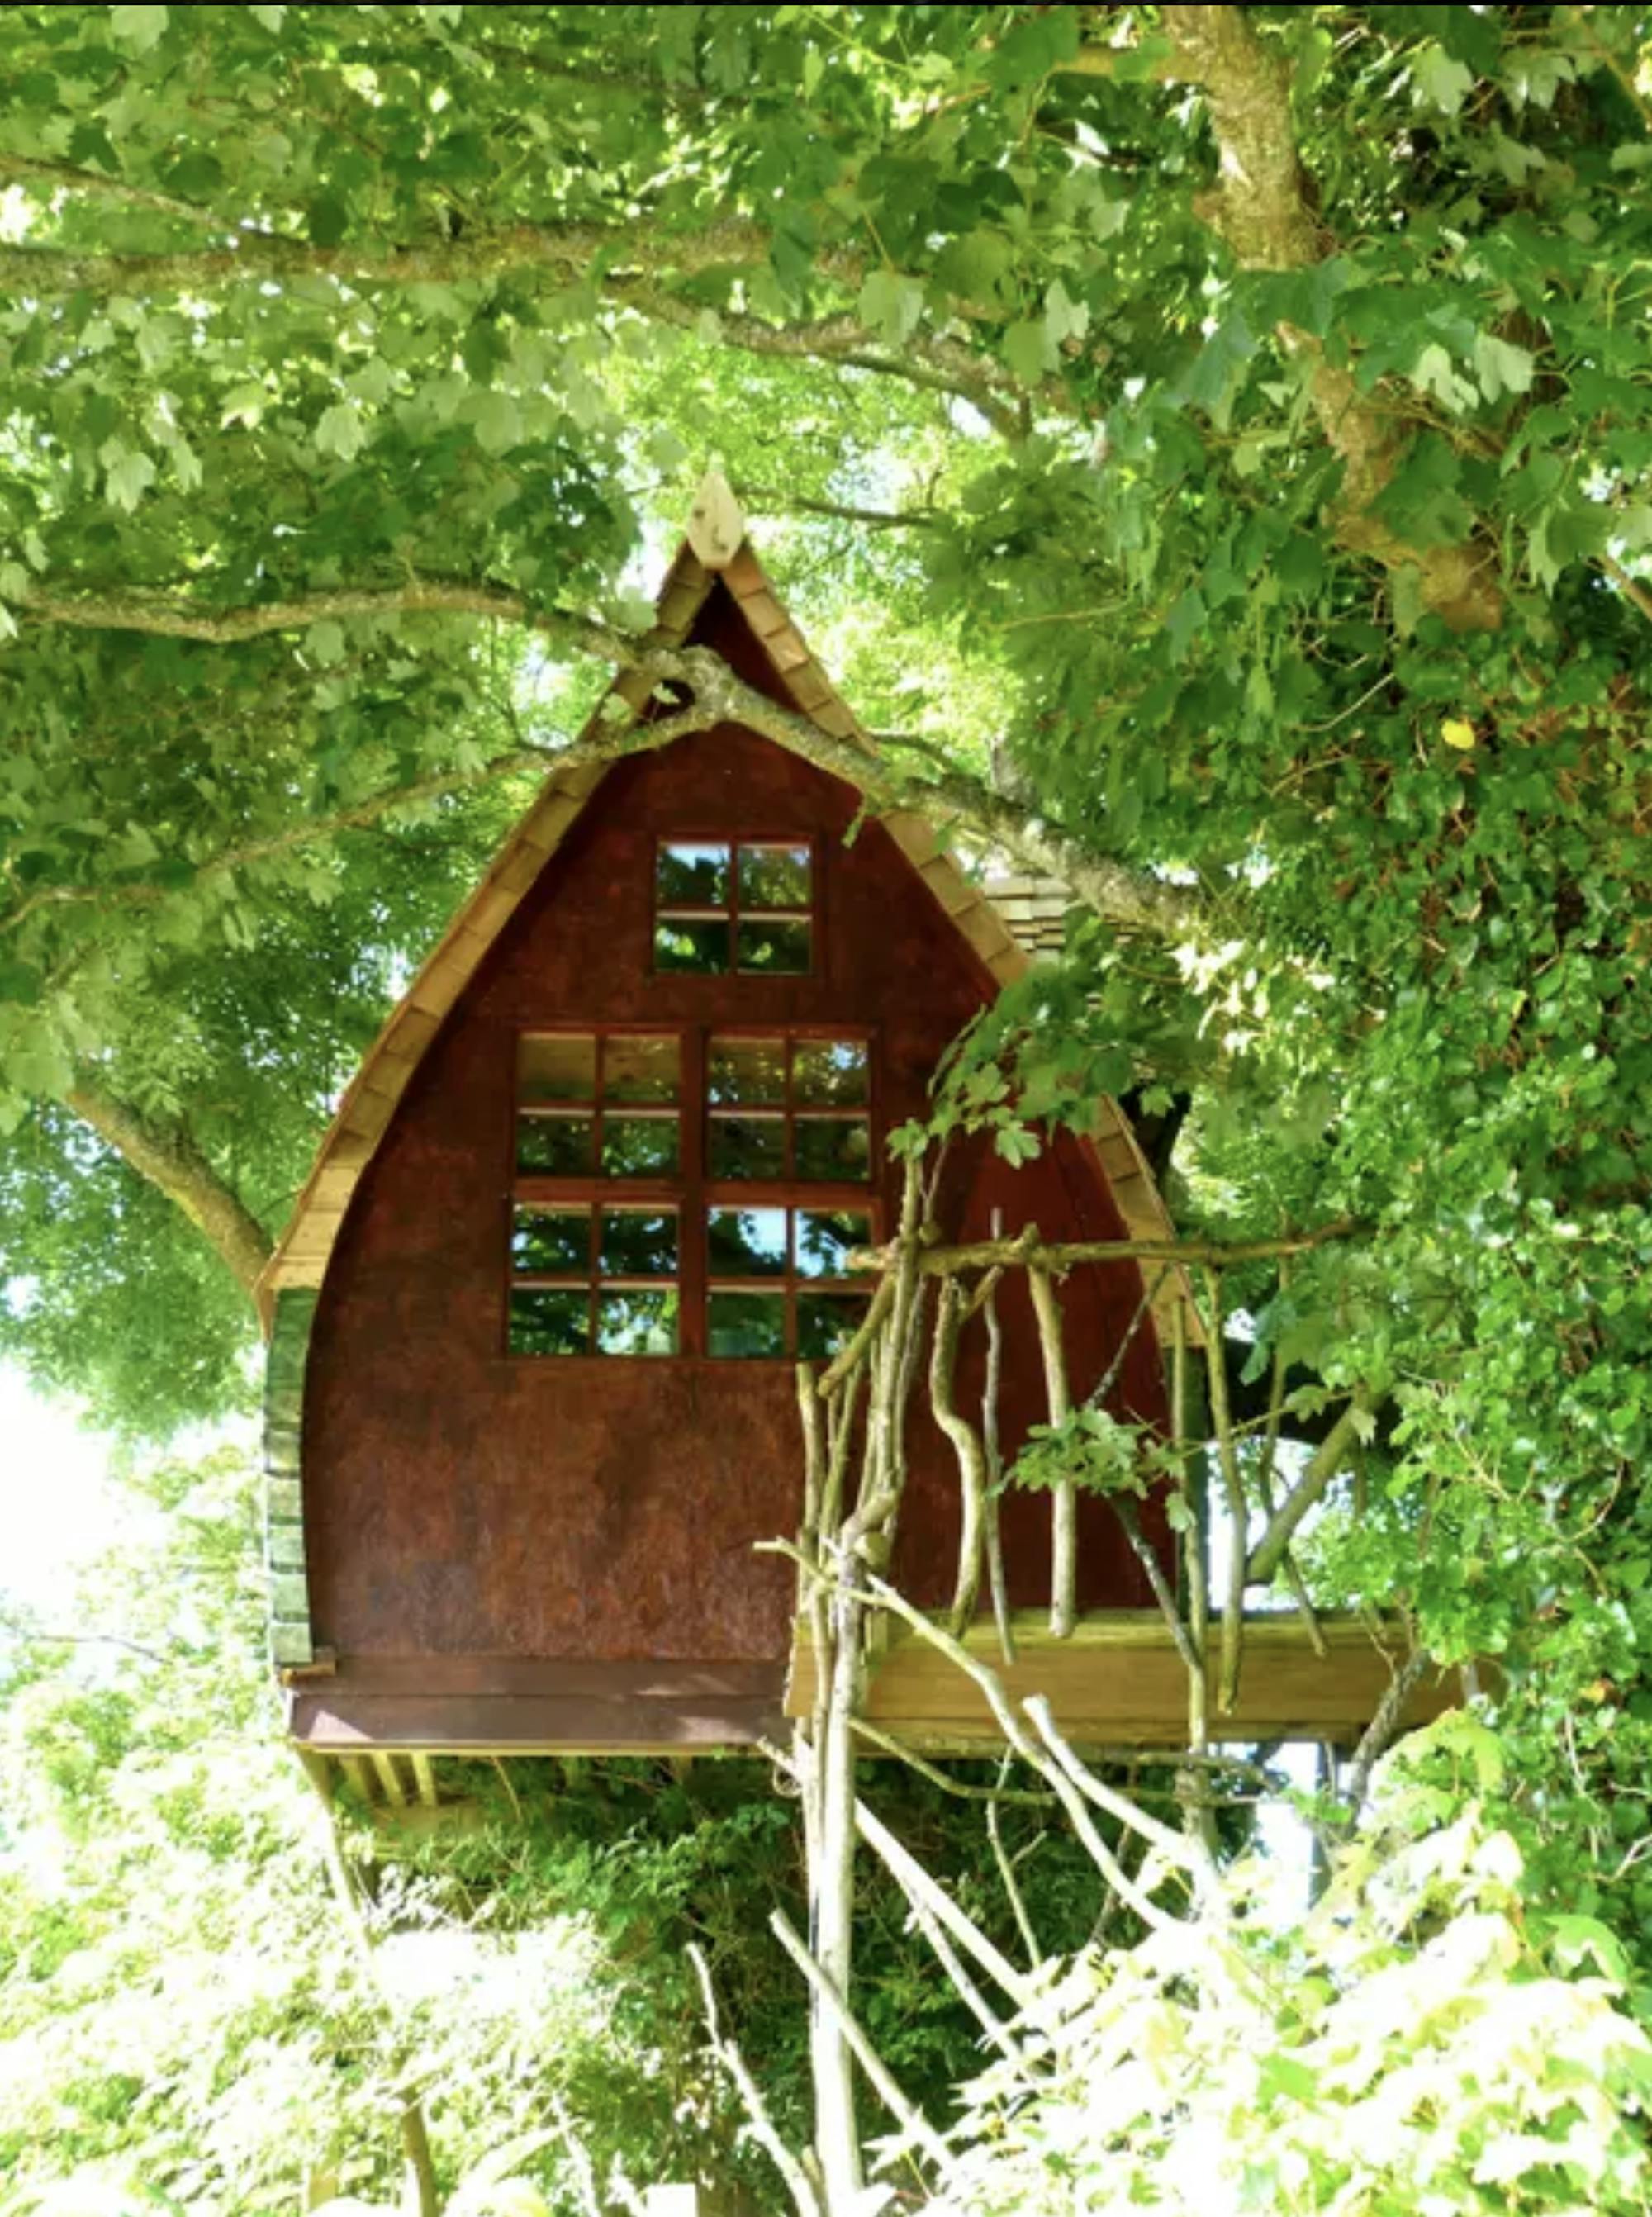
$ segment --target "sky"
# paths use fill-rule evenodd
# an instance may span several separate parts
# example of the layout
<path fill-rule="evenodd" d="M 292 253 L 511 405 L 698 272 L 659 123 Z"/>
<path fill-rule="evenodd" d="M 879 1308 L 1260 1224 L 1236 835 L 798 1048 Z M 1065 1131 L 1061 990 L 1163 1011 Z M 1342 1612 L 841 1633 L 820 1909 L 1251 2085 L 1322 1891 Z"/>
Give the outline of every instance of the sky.
<path fill-rule="evenodd" d="M 0 1528 L 7 1535 L 0 1560 L 0 1591 L 41 1610 L 70 1596 L 77 1566 L 102 1547 L 120 1517 L 120 1505 L 108 1477 L 112 1442 L 81 1425 L 71 1405 L 48 1400 L 31 1389 L 20 1370 L 0 1366 Z"/>

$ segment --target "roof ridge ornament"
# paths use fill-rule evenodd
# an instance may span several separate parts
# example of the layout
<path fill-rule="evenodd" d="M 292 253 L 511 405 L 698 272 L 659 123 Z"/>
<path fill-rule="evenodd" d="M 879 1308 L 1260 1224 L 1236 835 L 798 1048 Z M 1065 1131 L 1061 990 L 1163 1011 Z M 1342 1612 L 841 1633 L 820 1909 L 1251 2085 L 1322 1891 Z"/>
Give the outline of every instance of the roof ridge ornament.
<path fill-rule="evenodd" d="M 686 535 L 695 557 L 708 571 L 723 571 L 737 556 L 745 536 L 745 518 L 737 497 L 721 472 L 713 468 L 705 475 L 687 520 Z"/>

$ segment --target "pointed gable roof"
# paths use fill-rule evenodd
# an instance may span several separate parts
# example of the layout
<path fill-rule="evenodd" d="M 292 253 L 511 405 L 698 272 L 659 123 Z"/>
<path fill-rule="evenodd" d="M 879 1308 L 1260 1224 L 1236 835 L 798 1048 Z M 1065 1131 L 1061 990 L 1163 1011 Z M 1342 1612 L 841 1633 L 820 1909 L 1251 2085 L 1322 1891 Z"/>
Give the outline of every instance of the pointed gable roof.
<path fill-rule="evenodd" d="M 266 1320 L 280 1292 L 320 1287 L 353 1195 L 427 1049 L 490 949 L 613 766 L 601 763 L 554 770 L 422 966 L 344 1094 L 284 1232 L 258 1283 Z M 836 691 L 777 596 L 744 535 L 743 520 L 728 487 L 713 474 L 700 491 L 684 541 L 666 574 L 646 646 L 683 646 L 713 586 L 720 580 L 792 705 L 829 735 L 875 751 L 874 744 Z M 1011 880 L 1003 909 L 946 853 L 920 812 L 897 810 L 878 818 L 1001 988 L 1021 976 L 1050 945 L 1051 911 L 1071 905 L 1054 881 Z M 1131 1238 L 1170 1240 L 1174 1229 L 1128 1121 L 1114 1102 L 1102 1103 L 1091 1137 Z M 580 736 L 594 737 L 605 727 L 605 699 L 616 695 L 634 713 L 646 702 L 651 680 L 629 670 L 618 675 Z M 1179 1296 L 1168 1274 L 1161 1274 L 1154 1306 L 1166 1324 Z"/>

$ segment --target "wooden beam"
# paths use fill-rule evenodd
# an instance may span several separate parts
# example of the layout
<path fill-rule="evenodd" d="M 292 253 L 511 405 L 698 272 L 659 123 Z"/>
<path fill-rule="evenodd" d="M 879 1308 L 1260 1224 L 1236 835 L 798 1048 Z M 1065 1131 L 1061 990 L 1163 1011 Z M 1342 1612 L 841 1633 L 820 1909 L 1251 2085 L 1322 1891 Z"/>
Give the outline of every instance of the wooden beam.
<path fill-rule="evenodd" d="M 1041 1611 L 1012 1617 L 1018 1662 L 1003 1667 L 995 1627 L 985 1619 L 971 1627 L 965 1645 L 997 1671 L 1014 1702 L 1040 1693 L 1050 1700 L 1061 1731 L 1076 1745 L 1175 1747 L 1186 1741 L 1187 1674 L 1157 1612 L 1113 1612 L 1082 1617 L 1069 1639 L 1054 1640 Z M 1234 1742 L 1282 1738 L 1353 1744 L 1369 1723 L 1404 1652 L 1398 1629 L 1386 1653 L 1361 1621 L 1331 1619 L 1322 1623 L 1328 1656 L 1316 1658 L 1300 1620 L 1271 1614 L 1248 1618 L 1238 1706 L 1219 1721 L 1219 1737 Z M 879 1729 L 933 1751 L 979 1750 L 999 1745 L 1000 1736 L 980 1689 L 934 1647 L 905 1628 L 896 1627 L 882 1655 L 872 1660 L 864 1715 Z M 1414 1726 L 1458 1704 L 1462 1696 L 1456 1671 L 1433 1673 L 1408 1703 L 1404 1722 Z M 788 1717 L 811 1714 L 815 1683 L 806 1627 L 800 1625 L 785 1701 Z M 1215 1658 L 1210 1665 L 1213 1716 Z"/>
<path fill-rule="evenodd" d="M 431 1757 L 427 1753 L 416 1752 L 410 1756 L 420 1799 L 425 1806 L 433 1808 L 438 1806 L 439 1799 Z"/>
<path fill-rule="evenodd" d="M 385 1800 L 398 1809 L 405 1806 L 407 1797 L 398 1772 L 395 1757 L 391 1755 L 375 1753 L 371 1757 L 373 1769 L 383 1788 Z"/>

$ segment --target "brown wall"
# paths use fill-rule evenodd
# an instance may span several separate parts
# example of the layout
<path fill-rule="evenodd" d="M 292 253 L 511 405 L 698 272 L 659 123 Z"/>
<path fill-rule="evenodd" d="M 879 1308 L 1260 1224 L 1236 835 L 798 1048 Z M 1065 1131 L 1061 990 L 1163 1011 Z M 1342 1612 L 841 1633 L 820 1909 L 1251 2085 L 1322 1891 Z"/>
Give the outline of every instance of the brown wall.
<path fill-rule="evenodd" d="M 843 844 L 859 797 L 769 743 L 727 727 L 616 767 L 527 899 L 426 1057 L 355 1195 L 322 1294 L 310 1356 L 304 1436 L 305 1507 L 315 1636 L 343 1656 L 480 1655 L 604 1659 L 756 1658 L 781 1655 L 788 1643 L 792 1572 L 750 1553 L 753 1541 L 795 1528 L 798 1458 L 793 1380 L 789 1362 L 508 1357 L 503 1331 L 517 1031 L 554 1022 L 829 1023 L 876 1027 L 878 1122 L 885 1130 L 922 1112 L 927 1079 L 944 1047 L 993 990 L 989 979 L 890 838 L 873 823 Z M 656 837 L 733 831 L 816 834 L 820 844 L 817 974 L 800 979 L 651 975 L 651 872 Z M 978 1149 L 952 1164 L 941 1212 L 949 1235 L 984 1234 L 996 1205 L 1010 1231 L 1034 1220 L 1048 1236 L 1124 1237 L 1090 1151 L 1067 1139 L 1018 1173 Z M 921 1417 L 897 1568 L 915 1599 L 941 1601 L 952 1578 L 955 1483 L 950 1448 Z M 1065 1289 L 1069 1355 L 1079 1393 L 1098 1380 L 1140 1299 L 1137 1270 L 1076 1272 Z M 1151 1598 L 1100 1506 L 1085 1504 L 1082 1532 L 1083 1603 L 1141 1607 Z M 1043 1415 L 1041 1374 L 1025 1289 L 1007 1290 L 1006 1446 Z M 1021 1495 L 1004 1512 L 1013 1600 L 1032 1606 L 1047 1599 L 1047 1502 Z M 1164 1413 L 1156 1344 L 1144 1328 L 1133 1346 L 1115 1404 L 1150 1420 Z M 978 1391 L 984 1335 L 971 1325 L 959 1374 L 965 1402 Z M 885 1162 L 878 1184 L 891 1226 L 898 1183 Z"/>

